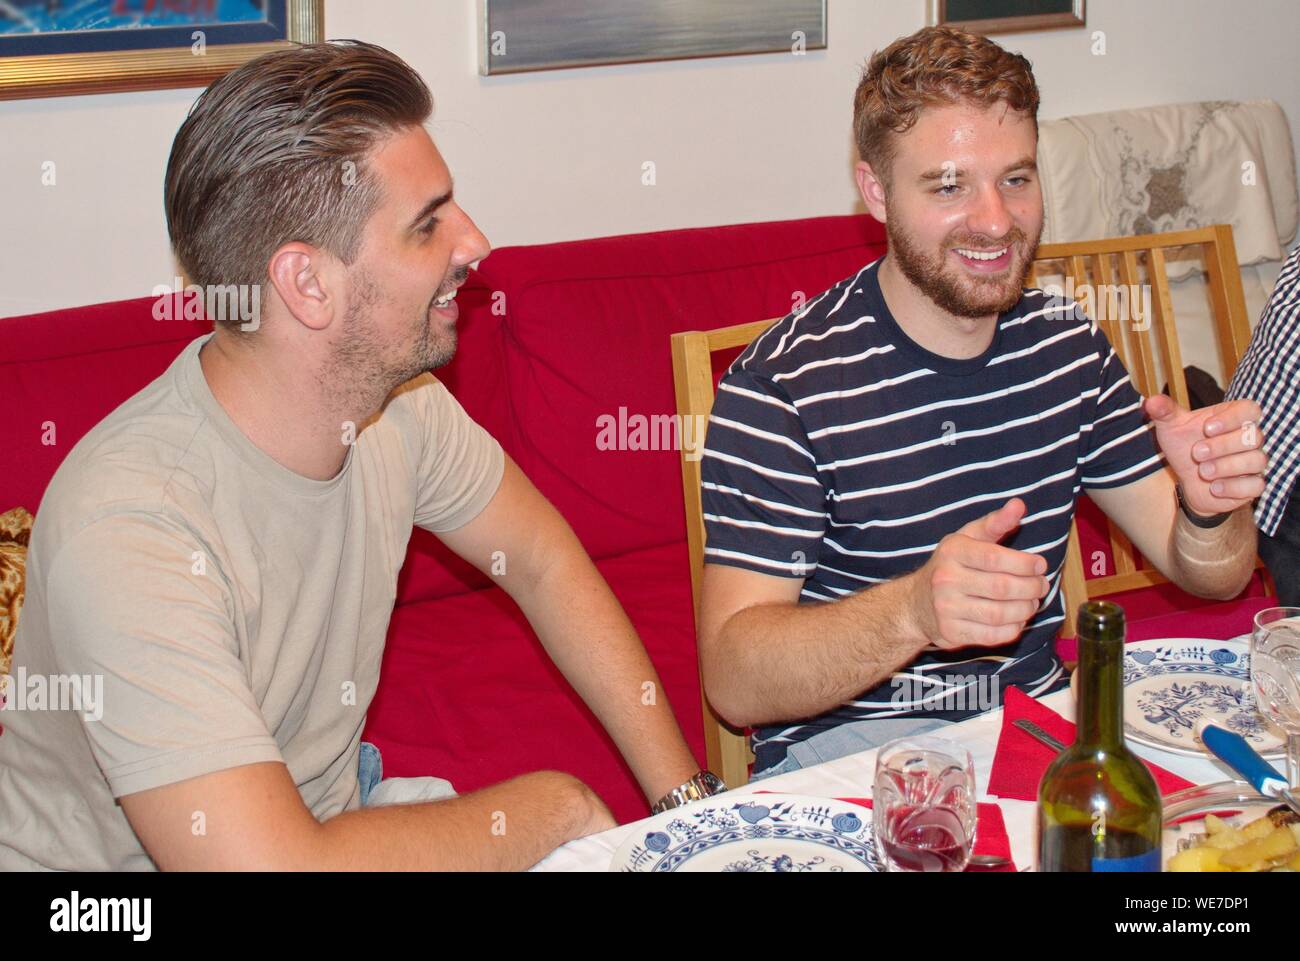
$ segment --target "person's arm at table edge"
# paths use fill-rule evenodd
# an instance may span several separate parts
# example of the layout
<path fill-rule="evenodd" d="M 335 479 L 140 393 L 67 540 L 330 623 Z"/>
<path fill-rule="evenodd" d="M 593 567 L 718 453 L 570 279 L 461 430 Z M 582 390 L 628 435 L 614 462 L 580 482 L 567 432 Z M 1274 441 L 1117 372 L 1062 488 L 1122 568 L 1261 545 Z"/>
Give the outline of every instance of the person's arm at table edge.
<path fill-rule="evenodd" d="M 650 804 L 685 782 L 700 768 L 686 743 L 660 680 L 633 625 L 568 524 L 508 456 L 498 491 L 479 515 L 459 529 L 437 534 L 454 552 L 489 575 L 518 603 L 553 662 L 599 719 L 627 761 Z M 505 561 L 505 573 L 494 572 L 492 558 L 498 551 Z"/>
<path fill-rule="evenodd" d="M 357 809 L 320 822 L 308 811 L 284 763 L 262 762 L 224 770 L 120 797 L 123 812 L 149 855 L 161 870 L 523 870 L 566 842 L 615 825 L 602 803 L 580 781 L 559 772 L 536 772 L 457 798 L 442 801 Z M 202 831 L 195 831 L 198 814 L 202 815 Z"/>
<path fill-rule="evenodd" d="M 944 649 L 1007 644 L 1018 637 L 1048 591 L 1045 559 L 997 543 L 1019 524 L 1026 506 L 1015 497 L 999 508 L 943 538 L 919 570 L 833 601 L 798 604 L 803 579 L 767 575 L 735 567 L 706 564 L 701 593 L 699 639 L 705 690 L 715 710 L 736 727 L 816 716 L 879 684 L 932 643 Z"/>
<path fill-rule="evenodd" d="M 803 579 L 767 575 L 736 567 L 706 563 L 702 581 L 698 637 L 704 689 L 713 708 L 734 727 L 753 726 L 823 713 L 869 688 L 914 659 L 928 643 L 912 614 L 912 574 L 830 602 L 798 604 Z"/>

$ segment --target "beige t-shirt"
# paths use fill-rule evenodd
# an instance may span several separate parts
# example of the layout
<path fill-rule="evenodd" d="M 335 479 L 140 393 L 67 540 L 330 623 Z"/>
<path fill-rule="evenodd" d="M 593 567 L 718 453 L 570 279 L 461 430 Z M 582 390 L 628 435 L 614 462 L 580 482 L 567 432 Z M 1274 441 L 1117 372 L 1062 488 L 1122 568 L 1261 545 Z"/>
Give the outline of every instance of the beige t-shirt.
<path fill-rule="evenodd" d="M 163 375 L 118 408 L 75 446 L 52 479 L 37 514 L 29 551 L 26 599 L 18 627 L 7 709 L 0 711 L 0 869 L 153 869 L 115 798 L 219 770 L 263 761 L 284 761 L 311 813 L 321 820 L 359 806 L 357 767 L 361 732 L 376 685 L 399 572 L 413 524 L 435 531 L 452 531 L 476 517 L 498 489 L 505 461 L 500 447 L 428 373 L 404 385 L 354 439 L 341 472 L 329 481 L 310 480 L 278 464 L 247 439 L 210 393 L 197 354 L 209 335 L 191 342 Z"/>

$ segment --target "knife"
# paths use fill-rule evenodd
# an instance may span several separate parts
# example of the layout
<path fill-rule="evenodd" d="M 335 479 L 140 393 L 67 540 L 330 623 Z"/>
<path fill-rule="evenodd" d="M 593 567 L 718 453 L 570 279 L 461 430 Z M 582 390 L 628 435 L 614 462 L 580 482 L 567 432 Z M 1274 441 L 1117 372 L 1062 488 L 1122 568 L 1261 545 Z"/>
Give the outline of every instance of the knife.
<path fill-rule="evenodd" d="M 1282 775 L 1266 760 L 1240 735 L 1209 723 L 1202 719 L 1196 724 L 1196 731 L 1202 742 L 1213 754 L 1242 776 L 1264 796 L 1281 800 L 1296 813 L 1300 813 L 1300 802 Z"/>
<path fill-rule="evenodd" d="M 1059 753 L 1065 750 L 1065 745 L 1048 733 L 1038 725 L 1026 719 L 1013 720 L 1013 725 L 1019 728 L 1032 737 Z"/>

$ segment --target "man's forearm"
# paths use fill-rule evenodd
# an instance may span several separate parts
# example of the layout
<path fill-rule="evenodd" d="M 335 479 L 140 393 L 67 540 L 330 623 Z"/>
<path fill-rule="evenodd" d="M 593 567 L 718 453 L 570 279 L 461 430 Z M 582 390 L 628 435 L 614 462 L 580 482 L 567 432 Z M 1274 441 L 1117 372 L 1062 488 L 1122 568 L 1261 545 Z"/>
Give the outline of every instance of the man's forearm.
<path fill-rule="evenodd" d="M 527 869 L 564 843 L 585 835 L 599 808 L 587 789 L 573 778 L 554 772 L 535 772 L 459 798 L 444 801 L 366 808 L 342 814 L 325 822 L 302 853 L 305 862 L 295 867 L 310 870 L 390 870 L 507 871 Z"/>
<path fill-rule="evenodd" d="M 809 604 L 762 604 L 743 609 L 730 617 L 712 643 L 704 665 L 706 686 L 712 705 L 733 725 L 754 725 L 820 714 L 839 705 L 880 682 L 913 660 L 929 644 L 918 628 L 911 608 L 913 596 L 908 575 L 832 602 Z"/>
<path fill-rule="evenodd" d="M 1176 510 L 1170 540 L 1171 579 L 1181 588 L 1197 596 L 1225 600 L 1235 597 L 1247 585 L 1255 564 L 1257 540 L 1251 509 L 1248 505 L 1237 509 L 1221 524 L 1213 528 L 1201 528 L 1192 523 L 1181 510 Z"/>
<path fill-rule="evenodd" d="M 652 802 L 689 779 L 699 768 L 682 735 L 663 686 L 633 626 L 603 579 L 574 537 L 571 550 L 562 552 L 537 582 L 515 597 L 551 658 L 605 727 L 631 768 L 648 800 Z"/>

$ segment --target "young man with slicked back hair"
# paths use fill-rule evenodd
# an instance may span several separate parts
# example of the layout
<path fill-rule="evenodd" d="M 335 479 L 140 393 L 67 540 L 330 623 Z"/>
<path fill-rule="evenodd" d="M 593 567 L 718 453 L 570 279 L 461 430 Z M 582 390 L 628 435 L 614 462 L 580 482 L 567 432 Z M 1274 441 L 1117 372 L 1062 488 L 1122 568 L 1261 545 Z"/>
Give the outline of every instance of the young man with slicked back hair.
<path fill-rule="evenodd" d="M 755 726 L 756 772 L 774 774 L 869 748 L 893 737 L 933 730 L 998 705 L 1008 685 L 1041 695 L 1064 683 L 1053 641 L 1064 616 L 1060 585 L 1075 497 L 1084 489 L 1159 569 L 1183 588 L 1206 597 L 1232 598 L 1250 577 L 1256 550 L 1248 504 L 1260 493 L 1265 462 L 1258 432 L 1240 429 L 1260 417 L 1248 400 L 1188 412 L 1163 395 L 1142 401 L 1100 329 L 1076 310 L 1023 287 L 1041 235 L 1044 208 L 1036 173 L 1038 91 L 1028 61 L 981 37 L 935 26 L 899 40 L 872 56 L 856 93 L 857 182 L 868 211 L 888 228 L 889 253 L 771 327 L 734 363 L 719 386 L 702 465 L 708 537 L 700 616 L 701 659 L 707 693 L 716 709 L 735 724 Z"/>
<path fill-rule="evenodd" d="M 459 798 L 437 778 L 380 780 L 377 754 L 360 736 L 375 689 L 399 572 L 413 523 L 435 532 L 451 549 L 486 572 L 498 550 L 510 561 L 499 582 L 521 606 L 553 660 L 605 725 L 652 802 L 701 777 L 664 697 L 642 704 L 643 684 L 659 680 L 628 619 L 563 519 L 428 371 L 449 361 L 456 347 L 456 291 L 489 244 L 455 200 L 450 172 L 424 127 L 433 105 L 423 81 L 395 55 L 373 45 L 340 41 L 272 52 L 219 79 L 201 95 L 176 137 L 166 176 L 165 205 L 173 250 L 195 285 L 262 290 L 260 318 L 228 321 L 188 345 L 166 372 L 93 429 L 69 455 L 48 487 L 31 538 L 27 600 L 18 631 L 16 661 L 30 673 L 103 675 L 102 719 L 71 712 L 8 713 L 0 746 L 0 869 L 517 869 L 531 866 L 559 844 L 614 824 L 600 799 L 570 775 L 539 771 Z"/>

